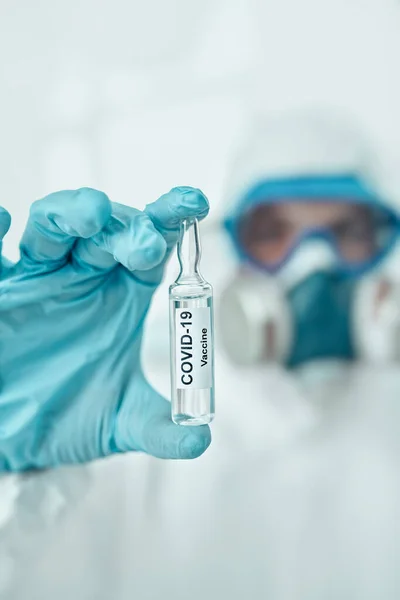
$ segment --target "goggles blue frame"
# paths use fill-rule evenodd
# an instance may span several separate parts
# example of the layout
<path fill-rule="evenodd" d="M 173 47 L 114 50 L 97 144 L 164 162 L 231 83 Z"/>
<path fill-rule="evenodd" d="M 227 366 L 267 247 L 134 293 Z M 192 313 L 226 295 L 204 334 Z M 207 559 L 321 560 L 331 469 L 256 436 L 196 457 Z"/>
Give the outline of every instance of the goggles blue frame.
<path fill-rule="evenodd" d="M 235 252 L 240 261 L 252 264 L 256 267 L 271 274 L 276 273 L 284 266 L 300 243 L 306 239 L 322 239 L 330 244 L 333 248 L 338 261 L 338 270 L 346 274 L 354 276 L 360 275 L 374 268 L 387 256 L 394 247 L 400 234 L 400 218 L 396 211 L 385 205 L 376 194 L 371 191 L 357 177 L 349 175 L 337 177 L 297 177 L 286 179 L 265 180 L 253 186 L 237 205 L 235 211 L 224 220 L 223 224 L 234 247 Z M 283 198 L 290 198 L 291 202 L 308 200 L 318 202 L 338 202 L 358 204 L 378 209 L 384 213 L 391 228 L 391 232 L 384 247 L 374 255 L 371 260 L 353 266 L 343 259 L 333 234 L 326 228 L 311 228 L 307 230 L 295 240 L 283 259 L 274 265 L 267 265 L 258 261 L 246 252 L 240 242 L 239 227 L 242 218 L 251 209 L 257 206 L 281 202 Z"/>

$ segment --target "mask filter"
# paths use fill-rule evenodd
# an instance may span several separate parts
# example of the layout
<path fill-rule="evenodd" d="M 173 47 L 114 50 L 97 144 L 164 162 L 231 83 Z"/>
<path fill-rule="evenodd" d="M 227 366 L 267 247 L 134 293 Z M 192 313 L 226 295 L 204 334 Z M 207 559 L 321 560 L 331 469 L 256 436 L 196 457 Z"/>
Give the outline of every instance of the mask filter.
<path fill-rule="evenodd" d="M 400 284 L 380 275 L 368 277 L 360 283 L 355 297 L 354 324 L 354 338 L 358 356 L 364 361 L 374 364 L 386 364 L 400 361 Z"/>
<path fill-rule="evenodd" d="M 219 325 L 225 350 L 234 363 L 241 365 L 250 365 L 268 361 L 285 362 L 289 353 L 292 343 L 292 325 L 290 311 L 282 290 L 276 283 L 275 279 L 264 274 L 251 271 L 247 272 L 242 271 L 226 288 L 222 294 L 219 307 Z"/>

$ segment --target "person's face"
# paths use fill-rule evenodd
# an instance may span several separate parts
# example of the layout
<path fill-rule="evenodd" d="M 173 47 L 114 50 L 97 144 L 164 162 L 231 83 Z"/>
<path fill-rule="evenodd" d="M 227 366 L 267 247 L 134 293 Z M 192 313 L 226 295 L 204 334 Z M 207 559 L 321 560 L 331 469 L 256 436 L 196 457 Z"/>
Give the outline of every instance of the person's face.
<path fill-rule="evenodd" d="M 301 201 L 288 198 L 276 204 L 259 205 L 244 217 L 239 227 L 239 235 L 241 243 L 247 254 L 260 263 L 271 266 L 279 263 L 287 254 L 297 239 L 306 231 L 323 229 L 329 231 L 343 260 L 353 264 L 364 263 L 371 259 L 376 251 L 374 220 L 372 212 L 368 207 L 352 203 L 328 201 Z"/>

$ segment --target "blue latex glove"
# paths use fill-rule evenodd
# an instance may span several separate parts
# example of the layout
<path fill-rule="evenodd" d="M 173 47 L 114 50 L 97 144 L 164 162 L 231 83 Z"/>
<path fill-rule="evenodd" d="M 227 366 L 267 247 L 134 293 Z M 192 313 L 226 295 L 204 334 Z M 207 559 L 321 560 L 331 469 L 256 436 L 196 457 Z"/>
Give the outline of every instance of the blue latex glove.
<path fill-rule="evenodd" d="M 58 192 L 34 203 L 21 244 L 21 259 L 15 266 L 3 260 L 0 285 L 0 470 L 20 470 L 51 467 L 62 464 L 84 462 L 116 452 L 139 450 L 161 458 L 193 458 L 199 456 L 210 444 L 209 427 L 186 428 L 172 424 L 169 403 L 150 386 L 142 372 L 140 355 L 143 326 L 153 293 L 161 280 L 165 262 L 177 240 L 180 220 L 189 216 L 204 217 L 208 211 L 208 201 L 199 190 L 184 187 L 174 189 L 142 211 L 111 202 L 105 194 L 88 188 Z M 0 240 L 4 237 L 10 223 L 8 212 L 0 210 Z"/>

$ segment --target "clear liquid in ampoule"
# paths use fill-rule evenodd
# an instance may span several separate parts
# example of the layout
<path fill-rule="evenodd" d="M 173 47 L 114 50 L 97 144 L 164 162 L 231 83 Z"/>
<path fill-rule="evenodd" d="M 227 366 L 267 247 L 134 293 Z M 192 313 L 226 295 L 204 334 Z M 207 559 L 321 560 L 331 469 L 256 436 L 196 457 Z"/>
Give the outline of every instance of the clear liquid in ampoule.
<path fill-rule="evenodd" d="M 211 422 L 214 416 L 214 361 L 213 328 L 213 301 L 211 285 L 205 281 L 199 271 L 201 251 L 198 223 L 196 219 L 183 221 L 181 229 L 181 238 L 178 244 L 178 256 L 181 268 L 179 276 L 169 289 L 170 307 L 171 369 L 171 390 L 172 418 L 175 423 L 182 425 L 201 425 Z"/>

